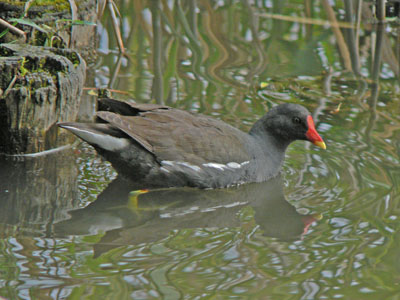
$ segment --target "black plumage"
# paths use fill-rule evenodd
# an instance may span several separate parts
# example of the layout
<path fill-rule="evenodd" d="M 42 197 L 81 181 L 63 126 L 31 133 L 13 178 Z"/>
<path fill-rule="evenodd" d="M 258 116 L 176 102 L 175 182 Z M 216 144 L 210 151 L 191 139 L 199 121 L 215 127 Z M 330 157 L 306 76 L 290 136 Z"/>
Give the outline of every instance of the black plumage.
<path fill-rule="evenodd" d="M 166 106 L 151 104 L 140 104 L 109 99 L 99 99 L 98 123 L 58 123 L 59 126 L 69 130 L 93 146 L 122 175 L 135 181 L 145 188 L 160 187 L 187 186 L 206 188 L 224 187 L 243 183 L 264 181 L 278 174 L 281 168 L 287 146 L 295 140 L 308 140 L 325 149 L 325 145 L 316 131 L 310 114 L 303 106 L 295 104 L 282 104 L 271 109 L 268 113 L 255 123 L 250 132 L 246 133 L 219 120 L 199 114 L 195 114 Z"/>

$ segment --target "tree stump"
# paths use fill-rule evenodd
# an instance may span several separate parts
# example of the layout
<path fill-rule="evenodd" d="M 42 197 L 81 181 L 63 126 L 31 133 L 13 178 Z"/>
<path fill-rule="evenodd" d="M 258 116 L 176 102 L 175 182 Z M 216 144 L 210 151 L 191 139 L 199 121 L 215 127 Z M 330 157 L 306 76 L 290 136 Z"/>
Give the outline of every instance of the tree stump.
<path fill-rule="evenodd" d="M 75 120 L 79 107 L 79 101 L 85 79 L 85 62 L 78 53 L 72 50 L 13 44 L 0 44 L 0 95 L 0 153 L 14 154 L 29 153 L 46 150 L 57 145 L 57 131 L 54 125 L 58 122 Z"/>

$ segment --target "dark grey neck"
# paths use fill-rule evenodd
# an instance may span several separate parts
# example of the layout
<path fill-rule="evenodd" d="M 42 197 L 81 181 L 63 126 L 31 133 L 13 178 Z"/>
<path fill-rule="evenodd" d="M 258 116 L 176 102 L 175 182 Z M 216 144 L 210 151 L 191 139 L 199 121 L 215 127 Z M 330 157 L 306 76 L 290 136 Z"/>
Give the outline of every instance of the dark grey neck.
<path fill-rule="evenodd" d="M 266 180 L 272 177 L 277 175 L 280 171 L 284 161 L 285 156 L 285 152 L 290 142 L 287 142 L 278 138 L 266 130 L 260 127 L 260 123 L 256 122 L 248 134 L 253 137 L 253 139 L 258 146 L 253 148 L 255 149 L 253 155 L 258 158 L 258 162 L 265 162 L 264 164 L 262 163 L 257 166 L 257 172 L 261 177 L 257 180 Z"/>
<path fill-rule="evenodd" d="M 284 154 L 288 146 L 292 141 L 285 139 L 282 135 L 274 134 L 273 130 L 268 126 L 270 122 L 269 121 L 267 115 L 265 115 L 254 124 L 250 130 L 249 133 L 251 136 L 259 138 L 267 143 L 268 148 L 275 148 L 279 152 Z"/>

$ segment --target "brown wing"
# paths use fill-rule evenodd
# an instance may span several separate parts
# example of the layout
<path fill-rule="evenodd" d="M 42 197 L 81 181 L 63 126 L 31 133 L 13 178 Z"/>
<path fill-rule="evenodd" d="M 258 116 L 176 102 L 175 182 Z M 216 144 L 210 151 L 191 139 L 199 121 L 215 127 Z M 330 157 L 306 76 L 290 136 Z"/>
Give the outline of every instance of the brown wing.
<path fill-rule="evenodd" d="M 184 161 L 196 164 L 211 162 L 221 163 L 225 164 L 229 162 L 241 162 L 249 160 L 245 147 L 247 137 L 245 133 L 221 121 L 201 115 L 195 115 L 181 110 L 165 107 L 158 109 L 153 106 L 150 111 L 144 111 L 145 105 L 141 104 L 140 108 L 142 112 L 135 116 L 125 116 L 109 112 L 98 112 L 98 117 L 110 123 L 124 132 L 135 140 L 146 149 L 151 152 L 160 160 Z"/>

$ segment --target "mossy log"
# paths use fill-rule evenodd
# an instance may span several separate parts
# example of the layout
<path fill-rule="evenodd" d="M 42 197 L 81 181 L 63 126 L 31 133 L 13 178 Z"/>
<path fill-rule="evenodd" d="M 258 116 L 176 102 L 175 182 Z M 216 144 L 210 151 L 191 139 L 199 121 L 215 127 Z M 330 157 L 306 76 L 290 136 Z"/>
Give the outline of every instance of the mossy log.
<path fill-rule="evenodd" d="M 24 24 L 16 24 L 17 27 L 26 33 L 26 43 L 39 46 L 55 46 L 62 48 L 78 49 L 84 57 L 92 55 L 96 42 L 96 27 L 89 25 L 74 25 L 75 21 L 94 23 L 97 21 L 96 0 L 77 0 L 73 1 L 65 0 L 61 0 L 33 1 L 26 13 L 25 8 L 26 0 L 22 1 L 14 0 L 0 0 L 0 18 L 7 21 L 13 18 L 22 18 L 28 20 L 38 26 L 36 28 L 32 26 Z M 21 37 L 9 32 L 0 38 L 0 43 L 6 43 L 13 42 Z M 39 27 L 47 28 L 47 33 L 36 29 Z M 7 28 L 0 26 L 0 32 Z"/>
<path fill-rule="evenodd" d="M 57 131 L 54 125 L 60 121 L 70 121 L 75 119 L 79 108 L 79 101 L 85 79 L 86 66 L 84 61 L 77 52 L 72 50 L 40 47 L 26 45 L 8 44 L 0 44 L 0 104 L 0 153 L 14 154 L 19 153 L 29 153 L 41 151 L 57 146 Z"/>

